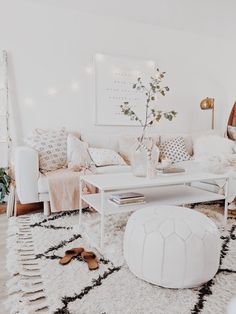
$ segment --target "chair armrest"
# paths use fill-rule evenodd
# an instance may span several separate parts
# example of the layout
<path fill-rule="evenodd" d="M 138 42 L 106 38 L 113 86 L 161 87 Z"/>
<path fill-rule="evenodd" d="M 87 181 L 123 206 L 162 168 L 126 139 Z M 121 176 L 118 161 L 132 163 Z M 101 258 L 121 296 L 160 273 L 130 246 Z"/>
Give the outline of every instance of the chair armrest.
<path fill-rule="evenodd" d="M 16 188 L 17 194 L 21 203 L 24 204 L 28 203 L 39 202 L 38 188 L 39 166 L 38 152 L 26 146 L 18 147 L 15 152 L 15 172 Z"/>

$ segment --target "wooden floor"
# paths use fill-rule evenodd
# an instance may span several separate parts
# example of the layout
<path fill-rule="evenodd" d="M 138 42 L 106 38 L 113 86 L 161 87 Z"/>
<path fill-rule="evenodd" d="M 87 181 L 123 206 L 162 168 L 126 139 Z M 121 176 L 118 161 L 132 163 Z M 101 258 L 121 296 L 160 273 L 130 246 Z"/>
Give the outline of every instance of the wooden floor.
<path fill-rule="evenodd" d="M 7 296 L 5 284 L 8 278 L 8 274 L 6 270 L 6 240 L 7 222 L 7 218 L 6 214 L 0 214 L 0 313 L 3 314 L 8 314 L 6 310 L 4 308 L 3 303 L 6 299 L 6 294 Z"/>

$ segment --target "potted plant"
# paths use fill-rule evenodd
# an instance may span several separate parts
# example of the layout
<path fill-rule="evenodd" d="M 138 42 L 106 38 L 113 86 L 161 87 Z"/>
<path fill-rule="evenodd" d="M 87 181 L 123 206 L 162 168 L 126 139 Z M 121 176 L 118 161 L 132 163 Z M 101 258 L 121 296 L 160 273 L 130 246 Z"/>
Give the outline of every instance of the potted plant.
<path fill-rule="evenodd" d="M 165 76 L 165 72 L 161 72 L 157 68 L 155 75 L 150 77 L 150 82 L 146 86 L 140 77 L 137 78 L 137 82 L 133 84 L 132 88 L 144 94 L 145 98 L 145 106 L 144 108 L 145 112 L 144 119 L 141 119 L 133 109 L 129 102 L 124 102 L 121 106 L 121 110 L 123 114 L 127 116 L 132 120 L 138 122 L 142 129 L 141 135 L 138 139 L 138 144 L 136 148 L 133 153 L 133 157 L 131 163 L 134 175 L 139 176 L 146 176 L 148 173 L 148 168 L 150 164 L 153 168 L 154 166 L 152 160 L 158 159 L 159 155 L 158 153 L 158 157 L 152 156 L 155 148 L 157 149 L 157 147 L 150 138 L 147 138 L 146 135 L 147 128 L 152 126 L 160 121 L 162 117 L 163 117 L 171 122 L 178 112 L 172 111 L 164 112 L 161 110 L 156 109 L 156 104 L 158 100 L 157 95 L 165 96 L 168 91 L 169 91 L 169 87 L 167 86 L 162 87 L 162 82 Z M 151 140 L 152 144 L 149 144 Z"/>
<path fill-rule="evenodd" d="M 5 172 L 7 171 L 3 168 L 0 168 L 0 204 L 3 204 L 5 199 L 5 196 L 8 195 L 9 191 L 9 188 L 11 180 L 10 176 Z"/>

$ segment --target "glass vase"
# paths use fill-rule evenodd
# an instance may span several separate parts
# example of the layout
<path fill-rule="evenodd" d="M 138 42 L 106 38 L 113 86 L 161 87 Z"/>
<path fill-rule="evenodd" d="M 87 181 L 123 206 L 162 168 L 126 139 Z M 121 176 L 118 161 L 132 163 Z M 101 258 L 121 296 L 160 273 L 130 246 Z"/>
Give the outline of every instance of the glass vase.
<path fill-rule="evenodd" d="M 159 150 L 157 146 L 153 143 L 153 139 L 151 138 L 147 138 L 142 140 L 142 142 L 141 143 L 139 139 L 137 139 L 137 144 L 135 148 L 132 153 L 131 164 L 133 174 L 138 177 L 146 177 L 150 178 L 155 177 L 156 173 L 156 170 L 159 157 Z"/>
<path fill-rule="evenodd" d="M 135 176 L 140 177 L 146 177 L 147 173 L 147 152 L 145 148 L 143 146 L 139 145 L 139 147 L 135 148 L 133 152 L 132 153 L 132 157 L 131 161 L 132 171 Z"/>
<path fill-rule="evenodd" d="M 158 147 L 156 146 L 158 145 L 153 145 L 151 150 L 148 155 L 147 160 L 147 178 L 151 179 L 156 177 L 157 173 L 157 169 L 159 158 L 160 152 Z"/>

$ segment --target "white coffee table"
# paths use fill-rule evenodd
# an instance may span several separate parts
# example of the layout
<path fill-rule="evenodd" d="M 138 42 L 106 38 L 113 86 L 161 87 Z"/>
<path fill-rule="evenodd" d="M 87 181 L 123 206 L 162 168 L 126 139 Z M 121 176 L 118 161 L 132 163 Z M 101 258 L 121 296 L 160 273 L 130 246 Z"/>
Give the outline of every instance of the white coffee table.
<path fill-rule="evenodd" d="M 228 183 L 229 179 L 228 174 L 220 175 L 209 173 L 190 173 L 187 172 L 179 174 L 161 174 L 156 177 L 157 178 L 151 179 L 136 177 L 131 173 L 124 173 L 102 174 L 80 176 L 80 215 L 79 224 L 81 227 L 82 219 L 82 201 L 86 202 L 89 206 L 93 208 L 101 215 L 100 242 L 100 250 L 104 249 L 103 248 L 105 216 L 110 215 L 133 211 L 143 208 L 162 204 L 169 205 L 180 205 L 197 203 L 221 200 L 225 200 L 224 213 L 224 224 L 227 220 L 228 210 L 227 194 L 228 196 Z M 119 192 L 121 191 L 139 191 L 145 195 L 146 204 L 130 205 L 119 207 L 113 204 L 109 200 L 110 193 Z M 210 192 L 189 185 L 193 182 L 213 180 L 217 180 L 220 179 L 225 179 L 225 195 Z M 95 194 L 83 194 L 83 184 L 90 184 L 97 188 L 99 192 Z"/>

